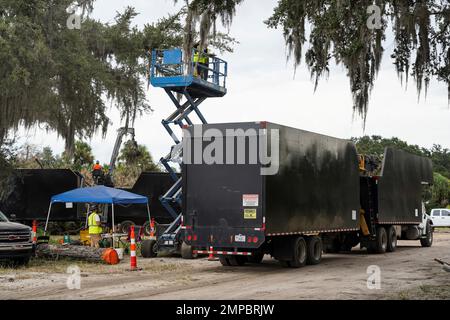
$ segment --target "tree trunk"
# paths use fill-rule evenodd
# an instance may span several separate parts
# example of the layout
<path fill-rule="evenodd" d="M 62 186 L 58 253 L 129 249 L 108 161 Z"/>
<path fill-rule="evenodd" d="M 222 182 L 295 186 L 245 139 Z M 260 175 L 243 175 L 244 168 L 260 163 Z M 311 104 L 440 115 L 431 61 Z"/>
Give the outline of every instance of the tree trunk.
<path fill-rule="evenodd" d="M 110 264 L 114 264 L 118 263 L 117 254 L 114 249 L 106 248 L 95 248 L 83 246 L 69 245 L 59 245 L 43 244 L 39 244 L 36 249 L 36 255 L 39 257 L 45 257 L 56 258 L 63 257 L 89 261 L 94 262 L 102 262 Z"/>

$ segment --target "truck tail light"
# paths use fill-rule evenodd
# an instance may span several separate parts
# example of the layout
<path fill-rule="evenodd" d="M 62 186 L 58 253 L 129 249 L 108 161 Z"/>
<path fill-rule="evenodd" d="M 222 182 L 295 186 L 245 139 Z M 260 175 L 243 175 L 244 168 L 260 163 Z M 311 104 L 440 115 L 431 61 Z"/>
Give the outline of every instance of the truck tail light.
<path fill-rule="evenodd" d="M 247 238 L 247 242 L 250 243 L 252 242 L 252 237 L 248 236 Z"/>
<path fill-rule="evenodd" d="M 193 241 L 197 241 L 197 236 L 195 233 L 193 236 Z"/>
<path fill-rule="evenodd" d="M 256 237 L 253 237 L 253 243 L 257 243 L 258 241 L 258 237 L 254 236 Z"/>
<path fill-rule="evenodd" d="M 188 235 L 187 238 L 188 241 L 191 241 L 192 237 L 191 235 Z"/>

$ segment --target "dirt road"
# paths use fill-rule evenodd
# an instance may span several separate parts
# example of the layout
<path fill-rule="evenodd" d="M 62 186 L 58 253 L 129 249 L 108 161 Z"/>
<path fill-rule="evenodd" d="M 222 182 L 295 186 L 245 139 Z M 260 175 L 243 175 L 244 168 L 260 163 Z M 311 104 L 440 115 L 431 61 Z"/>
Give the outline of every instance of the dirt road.
<path fill-rule="evenodd" d="M 54 271 L 44 265 L 26 269 L 3 271 L 0 275 L 0 299 L 355 299 L 418 298 L 431 290 L 432 297 L 450 298 L 450 273 L 445 273 L 433 259 L 440 258 L 450 262 L 450 233 L 437 233 L 432 248 L 421 248 L 419 241 L 399 241 L 398 252 L 379 255 L 368 255 L 365 251 L 355 250 L 347 254 L 325 254 L 321 264 L 297 269 L 284 269 L 267 255 L 263 264 L 240 267 L 222 267 L 219 262 L 210 262 L 205 259 L 185 260 L 174 258 L 140 259 L 139 263 L 143 270 L 136 272 L 127 272 L 128 260 L 117 266 L 81 265 L 81 289 L 69 290 L 66 284 L 69 275 L 60 270 Z M 372 265 L 379 266 L 381 273 L 381 289 L 367 289 L 367 268 Z"/>

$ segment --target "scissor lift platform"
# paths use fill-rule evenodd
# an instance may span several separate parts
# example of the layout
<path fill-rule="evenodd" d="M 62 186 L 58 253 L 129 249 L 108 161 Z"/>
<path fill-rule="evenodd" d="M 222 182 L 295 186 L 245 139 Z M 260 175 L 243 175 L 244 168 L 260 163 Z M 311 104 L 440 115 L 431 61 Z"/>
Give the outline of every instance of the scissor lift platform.
<path fill-rule="evenodd" d="M 226 93 L 227 62 L 214 56 L 209 57 L 208 67 L 194 62 L 187 66 L 183 61 L 183 55 L 181 49 L 171 49 L 169 50 L 154 50 L 152 53 L 151 84 L 155 87 L 159 87 L 171 90 L 171 91 L 183 94 L 186 92 L 193 98 L 207 97 L 223 97 Z M 208 76 L 205 80 L 198 75 L 194 75 L 197 68 L 208 70 Z M 192 57 L 191 61 L 195 60 Z"/>

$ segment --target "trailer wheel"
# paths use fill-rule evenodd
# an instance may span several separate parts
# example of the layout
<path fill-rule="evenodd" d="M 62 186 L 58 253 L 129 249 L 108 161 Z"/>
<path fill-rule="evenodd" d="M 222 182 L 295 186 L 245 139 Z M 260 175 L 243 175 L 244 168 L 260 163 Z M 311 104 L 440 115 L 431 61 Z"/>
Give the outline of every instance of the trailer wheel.
<path fill-rule="evenodd" d="M 293 244 L 293 259 L 294 260 L 290 261 L 290 266 L 294 268 L 298 268 L 303 266 L 306 264 L 307 256 L 307 247 L 306 242 L 303 237 L 299 237 L 294 239 Z"/>
<path fill-rule="evenodd" d="M 421 242 L 422 247 L 431 247 L 433 242 L 433 227 L 432 227 L 430 222 L 428 221 L 427 220 L 426 231 L 426 237 L 420 239 L 420 244 Z"/>
<path fill-rule="evenodd" d="M 397 237 L 396 230 L 394 226 L 390 226 L 387 231 L 387 249 L 386 247 L 387 252 L 393 252 L 396 250 L 397 246 Z"/>
<path fill-rule="evenodd" d="M 127 220 L 120 223 L 120 232 L 124 233 L 128 233 L 130 227 L 135 225 L 135 223 L 134 222 L 130 220 Z"/>
<path fill-rule="evenodd" d="M 143 232 L 145 236 L 150 236 L 151 232 L 150 223 L 149 221 L 146 221 L 143 226 Z"/>
<path fill-rule="evenodd" d="M 191 251 L 193 250 L 191 245 L 189 245 L 184 242 L 182 242 L 181 247 L 181 257 L 184 259 L 193 259 L 197 258 L 198 254 L 196 252 L 195 254 Z"/>
<path fill-rule="evenodd" d="M 229 258 L 228 256 L 228 261 L 231 266 L 243 266 L 247 261 L 247 257 L 243 256 L 230 256 Z"/>
<path fill-rule="evenodd" d="M 387 248 L 388 238 L 387 233 L 385 228 L 381 226 L 378 226 L 376 232 L 376 237 L 375 241 L 370 244 L 368 248 L 367 248 L 370 253 L 379 253 L 377 254 L 385 253 Z"/>
<path fill-rule="evenodd" d="M 227 257 L 225 256 L 220 255 L 219 258 L 220 263 L 224 266 L 231 266 L 231 265 Z"/>
<path fill-rule="evenodd" d="M 317 236 L 311 236 L 313 237 L 309 237 L 306 239 L 307 251 L 307 258 L 306 263 L 309 265 L 316 265 L 320 263 L 322 258 L 322 255 L 323 247 L 321 238 Z"/>
<path fill-rule="evenodd" d="M 143 241 L 142 242 L 141 249 L 141 253 L 142 257 L 147 258 L 153 258 L 157 256 L 157 248 L 156 241 L 154 240 L 145 240 Z"/>

